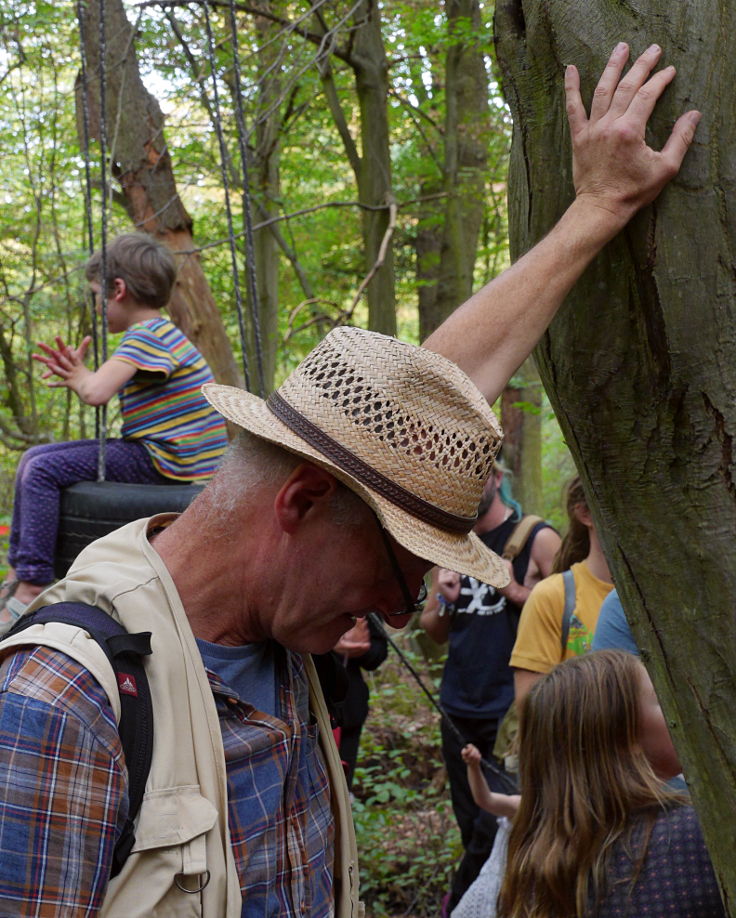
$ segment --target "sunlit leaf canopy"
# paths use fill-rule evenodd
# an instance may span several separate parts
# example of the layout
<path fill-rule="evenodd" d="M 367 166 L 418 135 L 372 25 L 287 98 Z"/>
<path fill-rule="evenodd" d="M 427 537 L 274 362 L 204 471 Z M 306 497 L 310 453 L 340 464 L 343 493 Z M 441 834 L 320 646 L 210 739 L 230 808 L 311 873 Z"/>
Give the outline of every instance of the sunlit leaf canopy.
<path fill-rule="evenodd" d="M 450 29 L 445 11 L 420 1 L 383 4 L 322 0 L 313 4 L 263 0 L 257 7 L 236 3 L 241 96 L 248 152 L 255 239 L 278 232 L 274 272 L 267 274 L 275 310 L 275 380 L 281 378 L 334 322 L 370 323 L 363 285 L 369 275 L 356 167 L 345 144 L 348 135 L 359 158 L 365 147 L 366 116 L 356 87 L 355 36 L 369 16 L 380 16 L 380 36 L 386 61 L 385 103 L 391 193 L 397 217 L 387 246 L 394 263 L 396 329 L 403 338 L 418 340 L 421 291 L 436 281 L 418 270 L 418 238 L 433 234 L 438 261 L 447 215 L 448 180 L 445 76 L 449 52 L 460 47 L 480 50 L 484 65 L 488 152 L 482 175 L 482 220 L 473 256 L 475 285 L 494 275 L 506 262 L 504 181 L 510 124 L 493 72 L 490 3 L 472 3 L 477 18 L 459 17 Z M 93 418 L 63 392 L 40 388 L 28 357 L 34 341 L 59 333 L 75 341 L 92 325 L 82 266 L 90 246 L 85 197 L 91 195 L 91 236 L 98 246 L 102 211 L 100 146 L 94 136 L 85 151 L 74 93 L 80 70 L 81 48 L 76 3 L 0 1 L 0 222 L 0 355 L 7 384 L 0 400 L 0 438 L 13 452 L 41 439 L 90 435 Z M 243 178 L 238 131 L 229 3 L 125 2 L 140 76 L 165 115 L 164 134 L 180 199 L 191 218 L 204 273 L 238 360 L 241 354 L 218 125 L 222 127 L 242 297 L 248 268 L 243 235 Z M 108 161 L 106 209 L 109 235 L 134 229 Z M 108 151 L 114 160 L 125 117 L 107 118 Z M 333 101 L 327 101 L 326 66 L 335 91 Z M 88 82 L 99 80 L 99 72 L 90 69 Z M 344 123 L 335 120 L 336 103 Z"/>

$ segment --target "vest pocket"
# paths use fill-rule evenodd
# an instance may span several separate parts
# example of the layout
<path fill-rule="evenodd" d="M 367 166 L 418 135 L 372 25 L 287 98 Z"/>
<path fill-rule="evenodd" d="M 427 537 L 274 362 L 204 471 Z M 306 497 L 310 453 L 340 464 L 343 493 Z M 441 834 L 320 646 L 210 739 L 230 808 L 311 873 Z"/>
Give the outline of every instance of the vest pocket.
<path fill-rule="evenodd" d="M 135 833 L 136 837 L 132 852 L 121 873 L 109 886 L 110 915 L 124 915 L 128 918 L 162 918 L 172 916 L 191 918 L 201 915 L 203 894 L 210 881 L 207 859 L 207 834 L 217 821 L 217 810 L 211 802 L 202 796 L 197 784 L 147 792 L 144 797 Z"/>

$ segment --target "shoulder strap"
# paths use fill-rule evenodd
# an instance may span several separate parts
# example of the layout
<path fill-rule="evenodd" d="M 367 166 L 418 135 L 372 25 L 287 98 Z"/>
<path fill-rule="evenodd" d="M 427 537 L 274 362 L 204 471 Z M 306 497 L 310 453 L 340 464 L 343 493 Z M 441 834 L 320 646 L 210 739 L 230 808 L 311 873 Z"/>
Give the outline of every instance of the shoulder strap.
<path fill-rule="evenodd" d="M 83 629 L 103 650 L 115 674 L 119 693 L 121 714 L 118 727 L 129 779 L 129 809 L 128 818 L 114 850 L 111 878 L 119 873 L 129 854 L 135 841 L 134 822 L 140 808 L 151 764 L 153 744 L 153 716 L 151 696 L 142 658 L 151 653 L 150 632 L 131 634 L 110 615 L 96 606 L 74 602 L 63 602 L 43 607 L 21 618 L 4 637 L 14 636 L 32 625 L 56 622 L 72 625 Z"/>
<path fill-rule="evenodd" d="M 522 517 L 513 530 L 506 543 L 502 553 L 502 557 L 507 560 L 512 561 L 517 557 L 525 545 L 532 531 L 539 523 L 543 522 L 542 518 L 538 516 L 530 514 Z"/>
<path fill-rule="evenodd" d="M 563 656 L 566 649 L 569 633 L 572 615 L 575 607 L 576 599 L 576 593 L 574 577 L 572 570 L 568 569 L 562 573 L 565 595 L 565 601 L 562 615 L 561 630 L 561 645 Z"/>

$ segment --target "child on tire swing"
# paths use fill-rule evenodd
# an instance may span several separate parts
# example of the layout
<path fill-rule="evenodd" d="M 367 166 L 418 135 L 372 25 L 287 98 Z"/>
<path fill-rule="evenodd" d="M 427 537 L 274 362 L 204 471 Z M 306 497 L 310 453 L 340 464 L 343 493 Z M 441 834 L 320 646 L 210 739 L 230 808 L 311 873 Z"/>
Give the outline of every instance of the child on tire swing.
<path fill-rule="evenodd" d="M 57 336 L 54 347 L 39 342 L 40 353 L 31 356 L 44 365 L 49 387 L 69 387 L 86 405 L 103 405 L 118 393 L 122 418 L 121 438 L 105 441 L 105 477 L 110 481 L 133 483 L 184 483 L 211 478 L 227 444 L 223 418 L 209 406 L 199 390 L 214 377 L 198 349 L 160 312 L 168 303 L 176 275 L 175 263 L 167 248 L 143 232 L 119 235 L 105 247 L 107 325 L 111 333 L 124 333 L 117 350 L 94 372 L 84 365 L 91 338 L 87 335 L 76 349 Z M 24 452 L 17 469 L 8 558 L 10 575 L 0 589 L 0 633 L 8 629 L 37 595 L 53 580 L 61 491 L 74 483 L 97 479 L 99 444 L 95 439 L 37 445 Z M 84 271 L 97 300 L 97 312 L 102 313 L 102 251 L 91 255 Z"/>

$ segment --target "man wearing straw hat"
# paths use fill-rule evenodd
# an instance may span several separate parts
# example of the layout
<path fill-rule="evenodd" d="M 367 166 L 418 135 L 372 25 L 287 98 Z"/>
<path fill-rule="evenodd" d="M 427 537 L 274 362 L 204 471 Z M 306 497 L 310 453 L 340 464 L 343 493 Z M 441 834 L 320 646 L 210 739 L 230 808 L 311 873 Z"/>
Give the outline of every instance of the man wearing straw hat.
<path fill-rule="evenodd" d="M 652 108 L 674 73 L 670 67 L 650 76 L 660 54 L 650 47 L 619 83 L 628 51 L 620 45 L 601 78 L 590 118 L 583 111 L 575 68 L 565 74 L 577 197 L 554 230 L 516 265 L 465 304 L 420 348 L 356 328 L 332 331 L 266 402 L 238 389 L 210 385 L 205 396 L 242 431 L 212 482 L 184 514 L 134 522 L 84 549 L 64 580 L 39 597 L 36 606 L 68 599 L 98 605 L 120 620 L 130 632 L 152 631 L 152 650 L 147 669 L 155 715 L 153 758 L 131 853 L 114 879 L 109 879 L 114 843 L 128 814 L 127 774 L 113 712 L 115 687 L 105 693 L 110 669 L 80 628 L 37 625 L 3 643 L 0 676 L 0 914 L 139 916 L 359 915 L 356 850 L 345 784 L 309 653 L 327 651 L 357 619 L 374 610 L 397 627 L 406 624 L 414 611 L 424 575 L 433 563 L 503 586 L 506 568 L 472 533 L 477 506 L 501 433 L 488 404 L 527 355 L 573 283 L 597 251 L 675 175 L 697 126 L 697 113 L 682 115 L 661 153 L 646 147 L 643 133 Z"/>

